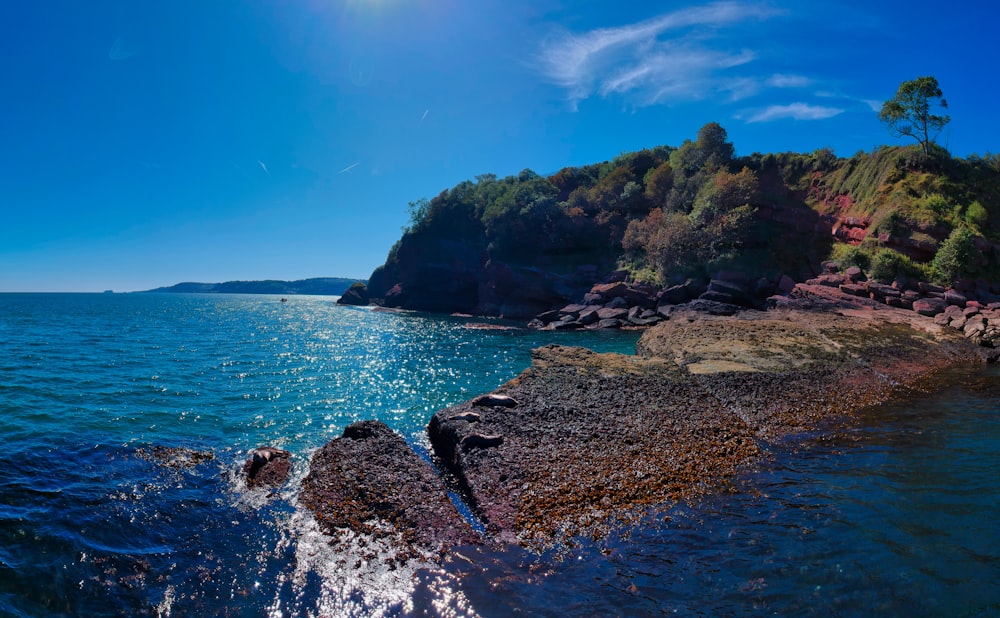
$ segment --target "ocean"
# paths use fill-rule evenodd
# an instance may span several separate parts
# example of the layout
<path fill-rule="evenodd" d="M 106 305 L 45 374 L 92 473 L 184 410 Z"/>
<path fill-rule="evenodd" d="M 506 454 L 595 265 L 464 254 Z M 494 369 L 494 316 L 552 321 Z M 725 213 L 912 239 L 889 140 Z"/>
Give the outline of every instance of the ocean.
<path fill-rule="evenodd" d="M 553 342 L 631 354 L 639 335 L 619 332 L 538 332 L 470 319 L 337 306 L 330 297 L 151 294 L 0 294 L 0 616 L 285 616 L 396 615 L 465 616 L 848 615 L 963 616 L 1000 615 L 1000 476 L 1000 372 L 994 367 L 955 367 L 892 404 L 870 409 L 848 425 L 793 437 L 768 449 L 769 457 L 716 495 L 649 513 L 644 524 L 538 556 L 524 551 L 463 548 L 442 566 L 386 567 L 334 552 L 296 496 L 311 453 L 358 419 L 382 419 L 426 456 L 425 424 L 433 412 L 503 385 L 529 365 L 531 348 Z M 239 474 L 251 448 L 272 444 L 293 453 L 291 482 L 275 492 L 247 488 Z"/>

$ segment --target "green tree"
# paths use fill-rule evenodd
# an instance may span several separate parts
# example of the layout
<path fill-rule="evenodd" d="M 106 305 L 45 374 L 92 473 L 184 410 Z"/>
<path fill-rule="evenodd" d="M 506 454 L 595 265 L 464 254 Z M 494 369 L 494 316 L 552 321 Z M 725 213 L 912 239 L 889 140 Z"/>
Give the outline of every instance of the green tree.
<path fill-rule="evenodd" d="M 955 228 L 946 240 L 941 245 L 931 264 L 932 270 L 937 281 L 944 284 L 950 284 L 962 277 L 972 275 L 976 273 L 982 255 L 976 248 L 974 242 L 976 235 L 968 226 L 960 226 Z"/>
<path fill-rule="evenodd" d="M 931 114 L 931 106 L 935 103 L 944 109 L 949 108 L 936 79 L 930 75 L 901 83 L 895 96 L 884 103 L 879 114 L 880 120 L 886 124 L 893 137 L 912 137 L 918 141 L 925 155 L 929 153 L 929 147 L 943 127 L 950 121 L 950 116 Z"/>

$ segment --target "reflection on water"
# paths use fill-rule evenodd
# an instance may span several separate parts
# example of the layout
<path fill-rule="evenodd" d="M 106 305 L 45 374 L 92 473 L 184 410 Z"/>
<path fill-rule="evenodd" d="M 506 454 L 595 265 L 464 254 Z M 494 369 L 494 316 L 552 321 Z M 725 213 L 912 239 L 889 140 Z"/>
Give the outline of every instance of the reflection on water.
<path fill-rule="evenodd" d="M 7 439 L 0 467 L 0 615 L 215 615 L 234 616 L 423 615 L 446 616 L 737 615 L 984 615 L 1000 613 L 1000 538 L 995 511 L 1000 499 L 995 470 L 1000 469 L 1000 374 L 994 369 L 953 371 L 905 402 L 870 410 L 847 429 L 796 437 L 772 449 L 772 457 L 734 483 L 733 490 L 651 515 L 644 524 L 597 542 L 586 541 L 540 556 L 519 549 L 461 548 L 438 567 L 430 563 L 390 564 L 377 558 L 383 549 L 362 538 L 337 551 L 296 498 L 311 452 L 361 417 L 383 419 L 422 450 L 424 422 L 432 411 L 497 387 L 527 366 L 529 349 L 548 340 L 607 349 L 629 349 L 636 336 L 469 330 L 461 320 L 338 309 L 326 299 L 293 298 L 281 304 L 262 297 L 54 296 L 38 299 L 0 295 L 0 430 Z M 238 474 L 248 448 L 271 443 L 294 452 L 292 479 L 281 491 L 248 490 Z M 142 455 L 157 443 L 215 454 L 213 459 L 173 466 Z"/>

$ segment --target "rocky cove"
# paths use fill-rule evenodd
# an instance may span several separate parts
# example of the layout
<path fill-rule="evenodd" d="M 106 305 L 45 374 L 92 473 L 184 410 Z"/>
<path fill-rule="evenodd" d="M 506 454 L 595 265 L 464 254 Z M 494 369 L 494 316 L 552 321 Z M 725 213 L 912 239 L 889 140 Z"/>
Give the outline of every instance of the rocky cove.
<path fill-rule="evenodd" d="M 300 497 L 335 543 L 371 537 L 388 543 L 392 550 L 378 558 L 395 564 L 419 557 L 435 561 L 456 547 L 472 543 L 500 547 L 516 544 L 537 552 L 582 537 L 598 538 L 654 509 L 723 489 L 727 480 L 765 458 L 771 445 L 814 429 L 835 426 L 858 411 L 914 387 L 935 371 L 955 363 L 995 361 L 996 308 L 945 290 L 927 289 L 905 307 L 885 299 L 904 299 L 903 293 L 871 291 L 864 297 L 853 292 L 855 272 L 839 273 L 831 264 L 824 275 L 769 298 L 764 311 L 704 298 L 654 305 L 658 319 L 647 321 L 634 357 L 552 345 L 533 350 L 531 367 L 496 391 L 432 414 L 427 429 L 432 458 L 422 458 L 398 435 L 377 420 L 353 424 L 314 455 Z M 614 282 L 593 287 L 589 295 L 614 292 L 624 299 L 634 287 Z M 474 517 L 463 517 L 447 495 L 451 489 Z M 563 309 L 562 316 L 585 313 Z"/>

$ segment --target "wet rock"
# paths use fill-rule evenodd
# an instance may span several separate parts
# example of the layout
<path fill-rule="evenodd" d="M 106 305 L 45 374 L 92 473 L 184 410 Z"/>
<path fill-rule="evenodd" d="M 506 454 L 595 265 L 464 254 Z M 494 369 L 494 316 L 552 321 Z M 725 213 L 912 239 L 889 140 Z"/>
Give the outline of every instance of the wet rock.
<path fill-rule="evenodd" d="M 623 324 L 622 320 L 614 318 L 605 318 L 607 319 L 602 319 L 587 328 L 600 329 L 615 329 L 620 328 Z"/>
<path fill-rule="evenodd" d="M 455 419 L 474 408 L 471 401 L 434 414 L 427 429 L 431 444 L 475 513 L 485 522 L 490 538 L 539 548 L 581 534 L 599 536 L 634 513 L 645 513 L 649 505 L 666 505 L 712 487 L 761 455 L 760 442 L 811 428 L 889 396 L 896 384 L 911 384 L 927 372 L 972 352 L 961 336 L 909 311 L 893 309 L 856 297 L 844 297 L 868 305 L 830 304 L 841 314 L 793 311 L 745 312 L 732 319 L 680 308 L 679 315 L 646 331 L 638 347 L 638 355 L 598 354 L 585 349 L 548 346 L 532 351 L 532 366 L 503 388 L 520 402 L 516 409 L 476 408 L 481 420 L 473 425 Z M 827 294 L 840 294 L 832 288 L 817 285 Z"/>
<path fill-rule="evenodd" d="M 310 464 L 310 471 L 303 481 L 300 500 L 313 511 L 322 529 L 339 540 L 345 532 L 399 541 L 402 558 L 421 552 L 440 552 L 457 545 L 474 542 L 476 537 L 449 499 L 444 483 L 427 462 L 418 456 L 403 438 L 379 421 L 362 421 L 346 427 L 342 436 L 330 441 L 314 454 Z M 465 421 L 451 420 L 455 424 L 470 425 Z"/>
<path fill-rule="evenodd" d="M 200 451 L 183 447 L 170 447 L 159 445 L 148 447 L 141 447 L 136 450 L 136 456 L 147 461 L 156 462 L 169 468 L 191 468 L 214 459 L 214 454 L 208 451 Z"/>
<path fill-rule="evenodd" d="M 251 487 L 262 486 L 276 487 L 284 484 L 288 477 L 291 470 L 290 454 L 288 451 L 268 446 L 256 448 L 242 467 L 246 478 L 247 485 Z"/>

